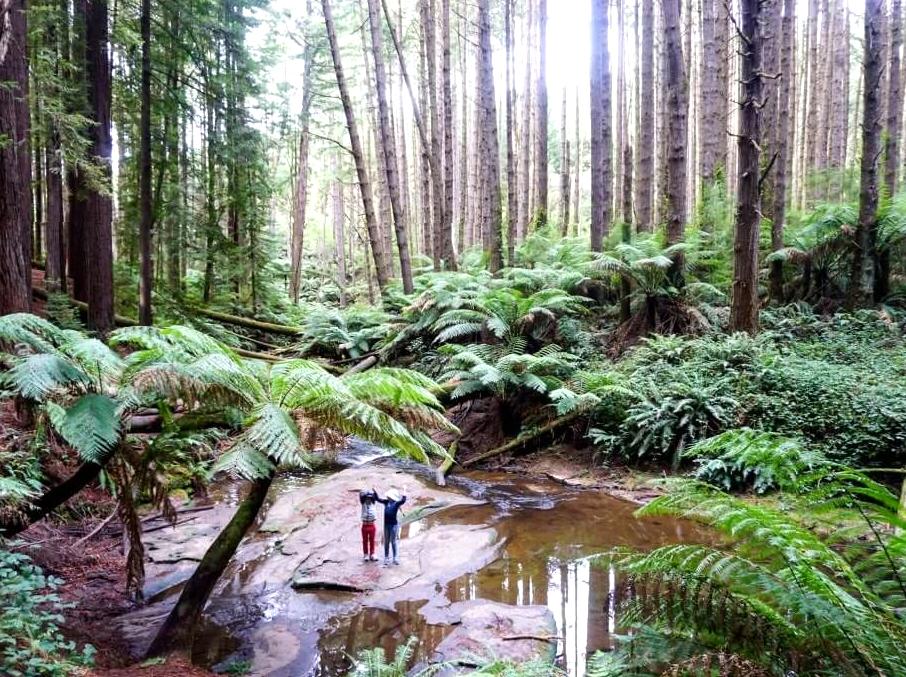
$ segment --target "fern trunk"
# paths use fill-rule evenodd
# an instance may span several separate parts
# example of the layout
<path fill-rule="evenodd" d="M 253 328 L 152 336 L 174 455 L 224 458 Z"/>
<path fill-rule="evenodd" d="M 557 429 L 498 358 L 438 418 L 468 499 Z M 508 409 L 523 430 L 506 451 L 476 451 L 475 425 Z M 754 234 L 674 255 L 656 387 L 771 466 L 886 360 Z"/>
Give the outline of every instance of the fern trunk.
<path fill-rule="evenodd" d="M 273 480 L 273 473 L 266 477 L 252 482 L 249 492 L 239 505 L 233 517 L 208 549 L 194 573 L 185 585 L 177 602 L 159 630 L 147 652 L 147 656 L 158 656 L 177 650 L 191 651 L 194 630 L 197 626 L 204 608 L 214 588 L 248 530 L 256 520 Z"/>
<path fill-rule="evenodd" d="M 15 517 L 5 516 L 0 522 L 0 535 L 6 538 L 14 537 L 35 523 L 41 520 L 61 506 L 77 494 L 91 482 L 96 479 L 107 460 L 103 463 L 85 462 L 65 481 L 49 490 L 33 503 L 31 508 L 25 512 L 24 516 Z"/>

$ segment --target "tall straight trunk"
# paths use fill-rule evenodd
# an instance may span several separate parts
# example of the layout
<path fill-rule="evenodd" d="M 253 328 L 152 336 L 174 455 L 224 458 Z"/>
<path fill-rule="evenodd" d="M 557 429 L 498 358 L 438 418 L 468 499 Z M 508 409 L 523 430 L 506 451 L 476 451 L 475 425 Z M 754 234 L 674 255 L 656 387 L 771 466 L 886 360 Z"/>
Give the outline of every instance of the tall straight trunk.
<path fill-rule="evenodd" d="M 590 93 L 591 147 L 591 199 L 592 203 L 590 245 L 593 251 L 599 252 L 603 250 L 603 242 L 608 232 L 611 216 L 611 197 L 612 177 L 611 154 L 612 135 L 611 124 L 611 94 L 608 39 L 608 0 L 592 0 L 592 52 Z"/>
<path fill-rule="evenodd" d="M 44 161 L 46 201 L 45 218 L 45 288 L 50 291 L 66 291 L 66 268 L 63 203 L 63 172 L 61 148 L 60 126 L 54 116 L 46 115 L 47 138 Z M 63 32 L 57 30 L 57 26 L 53 25 L 49 27 L 47 36 L 55 57 L 54 74 L 56 78 L 62 78 L 61 62 L 68 56 L 63 39 Z M 64 7 L 58 6 L 56 10 L 58 18 L 68 17 L 68 1 Z"/>
<path fill-rule="evenodd" d="M 72 280 L 72 292 L 75 299 L 87 303 L 89 285 L 88 274 L 89 268 L 87 256 L 85 210 L 87 194 L 86 182 L 84 173 L 76 163 L 67 163 L 66 174 L 68 201 L 65 231 L 67 235 L 67 271 Z M 86 0 L 72 0 L 72 28 L 70 37 L 67 22 L 61 22 L 60 27 L 64 35 L 62 42 L 64 49 L 68 49 L 72 64 L 67 82 L 72 92 L 67 99 L 67 113 L 77 114 L 87 118 L 90 114 L 86 98 L 85 35 L 86 11 Z M 79 130 L 87 136 L 88 132 L 87 127 Z"/>
<path fill-rule="evenodd" d="M 139 324 L 153 325 L 152 292 L 154 273 L 152 252 L 154 219 L 153 212 L 151 138 L 151 0 L 141 0 L 140 26 L 141 30 L 141 86 L 139 183 L 140 223 L 140 262 L 141 266 L 139 284 Z"/>
<path fill-rule="evenodd" d="M 622 181 L 623 177 L 622 166 L 623 151 L 625 146 L 625 126 L 624 113 L 625 79 L 624 12 L 622 2 L 616 2 L 615 6 L 616 16 L 616 53 L 618 57 L 616 63 L 616 79 L 615 88 L 616 98 L 613 104 L 614 112 L 614 122 L 612 158 L 614 181 L 613 185 L 612 212 L 616 221 L 622 222 Z"/>
<path fill-rule="evenodd" d="M 91 116 L 89 155 L 97 165 L 104 186 L 88 185 L 85 209 L 85 243 L 89 261 L 88 326 L 104 335 L 114 328 L 112 227 L 112 203 L 110 191 L 112 147 L 111 134 L 111 97 L 112 75 L 110 65 L 108 33 L 108 9 L 106 0 L 86 0 L 85 60 L 88 91 L 88 105 Z"/>
<path fill-rule="evenodd" d="M 640 57 L 641 61 L 640 117 L 639 142 L 638 155 L 639 174 L 636 181 L 637 191 L 635 206 L 637 218 L 636 227 L 638 232 L 651 232 L 653 228 L 652 212 L 655 138 L 654 116 L 655 110 L 654 81 L 654 2 L 642 1 L 642 24 Z"/>
<path fill-rule="evenodd" d="M 537 129 L 536 133 L 534 150 L 535 162 L 535 206 L 533 218 L 533 227 L 538 228 L 546 225 L 548 218 L 548 94 L 546 78 L 547 50 L 546 42 L 547 34 L 547 0 L 538 0 L 538 42 L 539 68 L 536 79 L 535 102 L 535 112 Z"/>
<path fill-rule="evenodd" d="M 423 238 L 425 246 L 424 253 L 434 260 L 435 247 L 434 242 L 434 228 L 432 196 L 432 183 L 429 169 L 431 162 L 430 154 L 431 152 L 430 143 L 422 142 L 420 160 L 421 164 L 420 192 L 422 209 L 421 217 Z M 419 41 L 419 105 L 422 110 L 428 110 L 427 61 L 427 51 L 425 37 L 425 31 L 421 31 Z"/>
<path fill-rule="evenodd" d="M 525 47 L 525 55 L 521 130 L 522 143 L 521 147 L 520 170 L 520 214 L 517 226 L 517 238 L 521 240 L 528 234 L 533 208 L 531 203 L 532 195 L 532 189 L 531 168 L 533 147 L 533 127 L 532 122 L 533 108 L 532 85 L 534 81 L 532 77 L 532 58 L 531 37 L 534 26 L 534 0 L 527 0 L 526 20 L 524 24 L 524 31 L 523 40 Z"/>
<path fill-rule="evenodd" d="M 32 130 L 34 133 L 31 142 L 34 161 L 30 168 L 33 172 L 33 213 L 32 260 L 41 261 L 44 255 L 43 233 L 44 223 L 44 209 L 45 199 L 43 162 L 44 158 L 42 151 L 43 141 L 38 130 Z M 40 102 L 35 103 L 35 114 L 38 119 L 43 118 Z"/>
<path fill-rule="evenodd" d="M 337 282 L 340 293 L 339 303 L 341 307 L 345 307 L 347 303 L 347 294 L 346 287 L 347 279 L 345 253 L 345 210 L 344 187 L 339 172 L 339 162 L 335 155 L 333 162 L 334 176 L 332 195 L 333 229 L 337 267 Z"/>
<path fill-rule="evenodd" d="M 795 66 L 793 55 L 796 29 L 795 12 L 796 0 L 784 0 L 781 34 L 780 65 L 780 84 L 778 106 L 777 156 L 775 164 L 776 174 L 774 185 L 771 232 L 771 249 L 775 252 L 783 248 L 787 193 L 787 173 L 791 148 L 789 132 L 795 117 L 791 112 L 795 97 L 793 85 Z M 772 302 L 780 304 L 784 301 L 783 284 L 783 261 L 775 261 L 771 263 L 770 278 L 770 297 Z"/>
<path fill-rule="evenodd" d="M 574 185 L 572 193 L 573 204 L 572 215 L 572 227 L 571 231 L 573 236 L 578 236 L 582 168 L 581 167 L 581 123 L 578 87 L 576 94 L 575 117 L 575 126 L 574 149 L 575 154 L 574 165 Z"/>
<path fill-rule="evenodd" d="M 482 244 L 488 259 L 491 272 L 497 272 L 502 266 L 501 237 L 501 220 L 499 146 L 490 23 L 489 0 L 478 0 L 478 29 L 479 33 L 478 50 L 478 127 L 480 143 L 479 159 L 484 169 L 481 182 L 482 211 Z"/>
<path fill-rule="evenodd" d="M 511 267 L 515 265 L 516 226 L 517 220 L 517 195 L 518 189 L 516 163 L 514 147 L 514 102 L 515 96 L 514 77 L 513 10 L 514 0 L 504 0 L 504 12 L 506 63 L 506 144 L 507 170 L 507 265 Z"/>
<path fill-rule="evenodd" d="M 408 231 L 402 204 L 395 140 L 390 115 L 390 109 L 388 101 L 387 75 L 383 54 L 383 41 L 380 18 L 381 8 L 378 0 L 368 0 L 368 15 L 371 32 L 372 55 L 374 60 L 379 119 L 380 146 L 379 150 L 383 156 L 399 255 L 401 275 L 404 292 L 408 294 L 414 290 L 408 240 Z"/>
<path fill-rule="evenodd" d="M 308 186 L 311 106 L 314 96 L 312 76 L 315 53 L 312 40 L 307 39 L 303 53 L 303 92 L 298 149 L 297 154 L 290 241 L 290 274 L 289 295 L 293 302 L 297 303 L 299 299 L 308 195 Z M 312 17 L 312 1 L 306 0 L 306 16 Z"/>
<path fill-rule="evenodd" d="M 622 187 L 622 212 L 624 216 L 621 225 L 621 240 L 628 245 L 632 240 L 632 217 L 633 211 L 632 207 L 633 185 L 633 145 L 627 144 L 623 150 L 622 165 L 623 180 Z M 631 282 L 625 275 L 621 280 L 620 307 L 620 321 L 629 321 L 631 314 Z"/>
<path fill-rule="evenodd" d="M 901 66 L 900 53 L 902 42 L 902 27 L 903 17 L 901 0 L 891 0 L 890 42 L 891 50 L 891 55 L 887 69 L 889 73 L 885 148 L 884 183 L 888 197 L 896 193 L 900 149 L 899 142 L 903 102 L 903 93 L 901 88 L 900 71 Z"/>
<path fill-rule="evenodd" d="M 718 69 L 716 65 L 720 57 L 720 52 L 717 42 L 717 16 L 719 12 L 716 7 L 715 0 L 701 0 L 701 24 L 702 64 L 700 84 L 701 113 L 699 117 L 699 137 L 701 150 L 699 168 L 702 184 L 706 189 L 714 180 L 718 165 L 719 150 L 723 142 L 724 132 L 720 111 L 722 107 Z"/>
<path fill-rule="evenodd" d="M 863 62 L 864 82 L 860 179 L 859 219 L 853 243 L 852 266 L 846 304 L 851 308 L 871 302 L 875 290 L 877 257 L 878 164 L 881 148 L 880 144 L 881 128 L 881 81 L 883 74 L 882 54 L 883 42 L 881 27 L 884 0 L 866 0 L 864 24 L 864 53 Z"/>
<path fill-rule="evenodd" d="M 25 0 L 0 0 L 0 84 L 0 180 L 0 315 L 15 312 L 26 312 L 30 309 L 31 284 L 32 195 L 30 189 L 31 175 L 30 170 L 27 47 L 28 35 Z"/>
<path fill-rule="evenodd" d="M 737 183 L 738 198 L 734 246 L 734 270 L 731 305 L 730 326 L 731 331 L 756 332 L 758 327 L 758 240 L 760 216 L 760 175 L 761 133 L 760 122 L 762 99 L 762 44 L 763 34 L 760 28 L 762 8 L 762 0 L 741 0 L 740 35 L 741 70 L 740 131 L 738 140 L 739 164 Z"/>
<path fill-rule="evenodd" d="M 771 76 L 763 79 L 761 84 L 763 95 L 759 118 L 759 124 L 762 134 L 760 159 L 762 164 L 762 185 L 760 197 L 762 207 L 763 217 L 770 221 L 774 220 L 774 196 L 779 157 L 778 148 L 782 131 L 777 123 L 777 118 L 781 112 L 779 108 L 780 89 L 782 85 L 782 78 L 776 77 L 780 69 L 780 51 L 782 40 L 782 0 L 772 0 L 764 4 L 760 13 L 759 30 L 759 43 L 761 47 L 762 72 Z"/>
<path fill-rule="evenodd" d="M 667 104 L 669 113 L 667 135 L 667 173 L 665 191 L 667 202 L 666 239 L 668 246 L 683 242 L 685 228 L 686 194 L 687 90 L 679 27 L 679 0 L 663 0 L 662 4 L 665 28 L 665 41 Z M 683 273 L 683 257 L 681 253 L 674 256 L 671 276 L 677 286 L 682 285 Z"/>
<path fill-rule="evenodd" d="M 333 65 L 349 134 L 351 150 L 354 158 L 368 234 L 379 288 L 383 291 L 388 284 L 389 268 L 385 258 L 375 214 L 372 194 L 363 150 L 354 111 L 348 89 L 344 72 L 330 4 L 330 0 L 321 0 Z"/>
<path fill-rule="evenodd" d="M 437 84 L 435 17 L 435 0 L 421 0 L 421 17 L 426 49 L 426 69 L 428 88 L 428 99 L 427 120 L 430 136 L 430 152 L 433 162 L 440 163 L 442 154 L 437 92 Z M 432 254 L 436 270 L 440 268 L 442 255 L 444 231 L 444 205 L 443 182 L 432 184 L 432 199 L 434 216 L 433 223 L 433 240 L 434 248 Z"/>
<path fill-rule="evenodd" d="M 441 0 L 441 83 L 443 110 L 443 178 L 444 194 L 443 217 L 443 230 L 441 234 L 441 256 L 444 266 L 449 270 L 456 270 L 457 266 L 453 237 L 454 185 L 454 176 L 453 129 L 454 125 L 451 62 L 450 10 L 450 0 Z M 442 162 L 438 157 L 437 162 Z"/>
<path fill-rule="evenodd" d="M 147 652 L 148 657 L 163 655 L 178 649 L 191 655 L 194 633 L 200 622 L 203 609 L 214 588 L 245 535 L 254 523 L 264 502 L 273 479 L 271 476 L 251 482 L 248 493 L 238 506 L 234 515 L 207 550 L 193 573 L 184 586 L 178 600 L 158 631 Z"/>
<path fill-rule="evenodd" d="M 834 0 L 832 39 L 833 57 L 832 78 L 829 103 L 828 128 L 828 164 L 831 174 L 829 195 L 840 195 L 843 189 L 843 172 L 845 167 L 848 103 L 849 94 L 848 89 L 849 31 L 845 0 Z"/>
<path fill-rule="evenodd" d="M 459 179 L 459 212 L 457 217 L 458 223 L 458 243 L 459 253 L 466 248 L 466 225 L 471 197 L 469 187 L 470 168 L 469 147 L 470 132 L 469 123 L 469 98 L 467 94 L 468 70 L 469 61 L 466 48 L 467 38 L 465 34 L 467 23 L 464 11 L 460 16 L 458 35 L 459 64 L 462 75 L 460 90 L 461 105 L 460 112 Z"/>
<path fill-rule="evenodd" d="M 818 134 L 820 121 L 821 79 L 820 74 L 821 68 L 819 57 L 818 29 L 820 20 L 820 10 L 818 0 L 809 0 L 808 29 L 809 61 L 808 99 L 806 107 L 807 118 L 805 127 L 807 135 L 806 146 L 806 173 L 813 171 L 818 167 Z"/>
<path fill-rule="evenodd" d="M 570 143 L 567 134 L 567 91 L 564 87 L 562 102 L 560 138 L 561 136 L 560 159 L 560 230 L 563 237 L 568 235 L 570 207 Z"/>

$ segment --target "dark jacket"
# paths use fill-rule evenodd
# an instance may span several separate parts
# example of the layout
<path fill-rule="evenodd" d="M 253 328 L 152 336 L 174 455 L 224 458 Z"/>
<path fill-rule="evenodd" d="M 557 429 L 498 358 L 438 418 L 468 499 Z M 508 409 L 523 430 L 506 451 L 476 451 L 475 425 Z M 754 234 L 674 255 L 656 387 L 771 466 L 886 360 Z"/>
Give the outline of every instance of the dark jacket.
<path fill-rule="evenodd" d="M 384 505 L 384 528 L 398 525 L 398 513 L 400 508 L 406 501 L 407 497 L 403 496 L 399 501 L 393 501 L 387 498 L 381 498 L 375 493 L 376 500 Z"/>

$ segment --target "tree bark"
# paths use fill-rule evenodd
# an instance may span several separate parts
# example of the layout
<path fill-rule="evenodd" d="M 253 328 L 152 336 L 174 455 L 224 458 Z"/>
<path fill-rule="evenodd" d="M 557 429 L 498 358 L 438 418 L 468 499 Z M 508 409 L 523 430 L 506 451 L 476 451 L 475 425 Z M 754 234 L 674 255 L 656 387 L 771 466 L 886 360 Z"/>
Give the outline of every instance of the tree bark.
<path fill-rule="evenodd" d="M 574 237 L 578 236 L 579 217 L 580 207 L 581 183 L 582 168 L 581 165 L 581 147 L 580 108 L 578 88 L 576 94 L 575 117 L 575 126 L 574 149 L 575 154 L 574 165 L 575 172 L 574 179 L 574 185 L 572 193 L 573 206 L 572 211 L 572 227 L 571 232 Z"/>
<path fill-rule="evenodd" d="M 302 81 L 303 93 L 296 172 L 293 200 L 293 211 L 291 225 L 290 256 L 290 274 L 289 295 L 294 303 L 298 303 L 300 290 L 306 217 L 308 197 L 308 180 L 310 136 L 309 132 L 312 102 L 314 97 L 312 77 L 314 56 L 313 43 L 310 36 L 306 41 L 303 53 L 303 76 Z M 306 16 L 312 16 L 312 0 L 306 0 Z"/>
<path fill-rule="evenodd" d="M 105 186 L 88 186 L 85 207 L 85 253 L 89 263 L 88 280 L 88 326 L 103 335 L 114 328 L 112 225 L 112 203 L 110 187 L 112 165 L 111 116 L 112 74 L 110 64 L 108 32 L 108 8 L 106 0 L 86 0 L 85 60 L 88 91 L 88 105 L 91 117 L 89 156 L 96 163 Z"/>
<path fill-rule="evenodd" d="M 662 0 L 665 32 L 666 88 L 668 113 L 667 146 L 667 173 L 665 190 L 667 202 L 666 227 L 666 240 L 668 245 L 680 243 L 684 240 L 686 207 L 686 153 L 687 131 L 687 87 L 679 25 L 679 0 Z M 683 286 L 683 257 L 681 253 L 673 257 L 671 276 L 675 287 Z"/>
<path fill-rule="evenodd" d="M 29 311 L 31 301 L 31 265 L 32 205 L 29 145 L 28 70 L 26 61 L 28 33 L 25 0 L 0 0 L 0 314 Z"/>
<path fill-rule="evenodd" d="M 704 188 L 708 188 L 715 180 L 719 166 L 718 161 L 725 134 L 724 125 L 721 118 L 722 99 L 720 89 L 718 62 L 720 58 L 720 52 L 717 42 L 717 17 L 719 13 L 715 5 L 715 0 L 701 0 L 701 22 L 702 64 L 700 86 L 701 109 L 699 123 L 699 135 L 701 151 L 700 166 L 701 181 Z"/>
<path fill-rule="evenodd" d="M 885 169 L 884 180 L 887 196 L 893 196 L 896 192 L 898 181 L 901 122 L 903 103 L 903 93 L 901 88 L 900 73 L 901 66 L 900 53 L 903 41 L 902 36 L 903 17 L 901 0 L 891 0 L 891 12 L 890 31 L 891 55 L 887 70 L 889 74 L 886 129 L 887 129 L 885 148 Z"/>
<path fill-rule="evenodd" d="M 563 93 L 560 137 L 561 135 L 560 160 L 560 230 L 562 236 L 568 236 L 570 212 L 570 144 L 567 134 L 567 92 L 564 87 Z"/>
<path fill-rule="evenodd" d="M 517 225 L 517 239 L 521 240 L 528 234 L 533 208 L 531 202 L 532 197 L 531 158 L 533 150 L 532 101 L 532 60 L 531 37 L 534 26 L 534 0 L 527 0 L 526 20 L 524 24 L 525 61 L 523 90 L 522 127 L 522 137 L 520 167 L 521 180 L 520 189 L 520 213 Z"/>
<path fill-rule="evenodd" d="M 517 195 L 518 189 L 516 163 L 514 147 L 514 118 L 515 92 L 514 77 L 513 10 L 514 0 L 504 0 L 504 11 L 506 75 L 506 146 L 507 176 L 507 265 L 511 267 L 515 266 L 515 255 L 517 215 Z"/>
<path fill-rule="evenodd" d="M 774 184 L 771 230 L 771 249 L 775 252 L 783 248 L 787 193 L 787 172 L 789 165 L 790 143 L 789 131 L 795 118 L 792 114 L 794 99 L 793 81 L 795 70 L 793 55 L 796 28 L 795 17 L 795 0 L 784 0 L 784 5 L 781 29 L 780 80 L 778 107 L 778 123 L 776 157 L 776 176 Z M 770 297 L 772 302 L 779 304 L 784 302 L 783 279 L 783 261 L 775 261 L 771 263 L 770 278 Z"/>
<path fill-rule="evenodd" d="M 762 18 L 762 0 L 741 0 L 741 11 L 739 35 L 741 58 L 741 75 L 740 128 L 738 142 L 739 168 L 737 182 L 738 199 L 734 248 L 734 276 L 732 290 L 730 325 L 732 331 L 756 332 L 758 325 L 758 238 L 760 218 L 760 160 L 761 138 L 760 122 L 762 99 L 762 69 L 763 34 L 759 28 Z"/>
<path fill-rule="evenodd" d="M 371 32 L 371 45 L 374 62 L 379 116 L 380 150 L 384 158 L 384 165 L 389 193 L 399 255 L 401 275 L 404 291 L 407 295 L 414 290 L 408 240 L 408 231 L 402 204 L 395 140 L 388 101 L 387 77 L 383 54 L 383 40 L 380 17 L 381 8 L 378 0 L 368 0 L 368 15 Z"/>
<path fill-rule="evenodd" d="M 535 140 L 535 209 L 532 226 L 536 229 L 546 225 L 548 218 L 548 94 L 546 78 L 547 48 L 546 44 L 547 28 L 547 0 L 538 0 L 538 30 L 539 70 L 537 74 L 535 95 L 536 121 L 537 128 Z"/>
<path fill-rule="evenodd" d="M 478 0 L 478 21 L 479 39 L 478 62 L 478 107 L 477 114 L 480 148 L 479 157 L 483 168 L 481 185 L 482 211 L 482 244 L 489 262 L 489 268 L 492 273 L 499 271 L 502 265 L 501 238 L 501 219 L 499 145 L 491 37 L 489 0 Z"/>
<path fill-rule="evenodd" d="M 141 30 L 141 86 L 139 183 L 140 223 L 140 234 L 139 324 L 153 325 L 152 291 L 154 272 L 152 253 L 154 218 L 153 214 L 151 136 L 151 0 L 141 0 L 140 26 Z"/>
<path fill-rule="evenodd" d="M 179 648 L 191 654 L 194 633 L 199 623 L 202 612 L 214 588 L 245 535 L 254 523 L 267 495 L 273 479 L 271 476 L 251 482 L 248 494 L 240 503 L 234 515 L 207 550 L 195 571 L 184 586 L 177 602 L 158 631 L 147 652 L 148 657 L 162 655 Z"/>
<path fill-rule="evenodd" d="M 860 173 L 859 219 L 853 243 L 852 266 L 846 305 L 851 308 L 870 303 L 874 293 L 877 258 L 878 163 L 881 150 L 880 144 L 881 124 L 881 79 L 883 75 L 881 22 L 883 10 L 883 0 L 866 0 L 865 12 L 863 72 L 864 83 L 862 129 L 862 155 Z"/>
<path fill-rule="evenodd" d="M 443 230 L 441 234 L 441 260 L 447 270 L 457 270 L 456 255 L 453 238 L 454 176 L 455 170 L 453 148 L 453 105 L 451 62 L 450 8 L 450 0 L 441 0 L 441 54 L 442 58 L 441 77 L 441 84 L 443 108 L 443 184 L 444 188 L 443 223 Z M 438 158 L 438 164 L 442 159 Z"/>
<path fill-rule="evenodd" d="M 655 140 L 654 135 L 654 115 L 655 109 L 654 84 L 654 2 L 643 0 L 642 5 L 641 58 L 640 120 L 638 156 L 639 174 L 637 180 L 637 191 L 635 206 L 637 218 L 636 227 L 638 232 L 651 232 L 653 228 L 652 214 L 654 159 Z"/>
<path fill-rule="evenodd" d="M 331 54 L 349 135 L 351 148 L 355 163 L 365 217 L 379 288 L 383 291 L 388 283 L 388 267 L 385 260 L 379 232 L 375 216 L 372 194 L 357 124 L 346 82 L 330 4 L 330 0 L 321 0 Z"/>
<path fill-rule="evenodd" d="M 612 145 L 611 112 L 611 93 L 608 36 L 608 0 L 592 0 L 592 53 L 590 93 L 591 149 L 591 197 L 592 205 L 590 242 L 592 251 L 599 252 L 603 250 L 603 242 L 608 232 L 611 219 L 612 183 L 611 149 Z"/>

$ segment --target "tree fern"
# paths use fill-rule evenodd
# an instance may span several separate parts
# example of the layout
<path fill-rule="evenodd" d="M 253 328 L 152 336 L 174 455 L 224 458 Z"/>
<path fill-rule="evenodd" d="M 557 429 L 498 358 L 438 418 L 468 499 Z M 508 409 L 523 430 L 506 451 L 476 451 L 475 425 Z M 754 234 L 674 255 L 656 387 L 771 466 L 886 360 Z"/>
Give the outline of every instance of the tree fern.
<path fill-rule="evenodd" d="M 903 521 L 896 514 L 897 498 L 882 486 L 854 471 L 823 472 L 806 480 L 812 489 L 802 498 L 790 494 L 796 510 L 778 510 L 737 499 L 698 482 L 672 482 L 671 491 L 639 511 L 639 516 L 669 515 L 702 521 L 726 535 L 730 542 L 716 546 L 674 545 L 643 553 L 616 554 L 617 563 L 631 578 L 634 595 L 623 617 L 630 626 L 647 627 L 620 650 L 624 663 L 642 672 L 646 661 L 656 664 L 644 645 L 656 637 L 662 655 L 656 661 L 680 661 L 703 655 L 734 654 L 773 674 L 793 670 L 801 674 L 844 675 L 892 675 L 906 672 L 906 626 L 899 612 L 903 601 L 903 536 L 889 527 Z M 836 531 L 814 530 L 813 523 L 832 509 L 835 524 L 842 520 L 861 525 L 861 537 L 839 545 Z M 663 656 L 669 646 L 682 649 Z"/>

